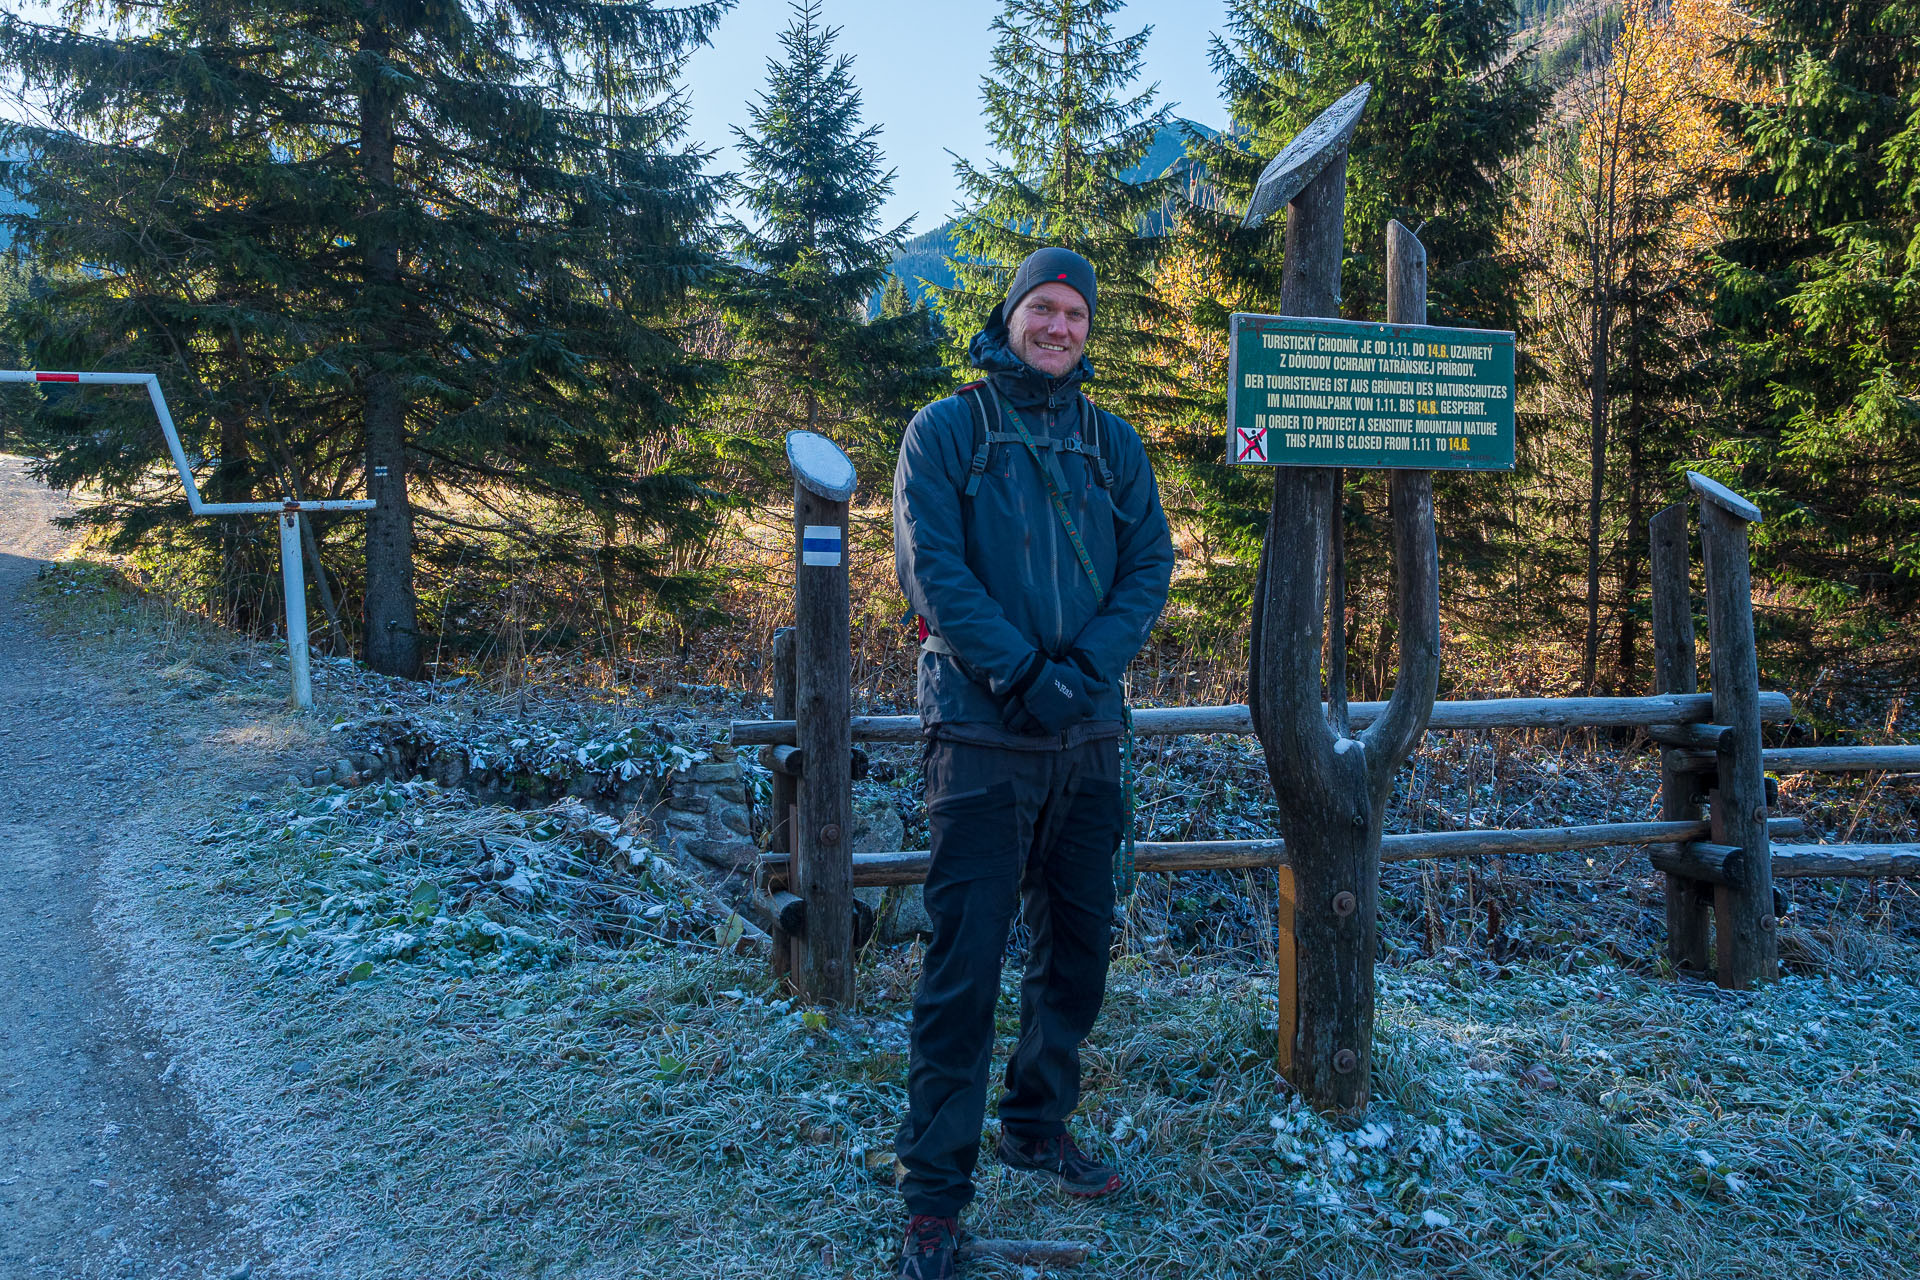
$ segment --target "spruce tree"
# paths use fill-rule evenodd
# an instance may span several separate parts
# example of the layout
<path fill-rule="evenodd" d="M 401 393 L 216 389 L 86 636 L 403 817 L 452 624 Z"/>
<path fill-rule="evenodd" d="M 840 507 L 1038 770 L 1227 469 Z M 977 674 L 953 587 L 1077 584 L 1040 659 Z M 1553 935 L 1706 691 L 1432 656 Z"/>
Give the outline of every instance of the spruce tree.
<path fill-rule="evenodd" d="M 1384 228 L 1391 218 L 1415 229 L 1430 252 L 1429 311 L 1433 323 L 1513 328 L 1520 264 L 1499 253 L 1499 231 L 1511 197 L 1505 170 L 1531 143 L 1547 99 L 1545 87 L 1530 78 L 1528 59 L 1512 56 L 1513 0 L 1231 0 L 1226 36 L 1214 38 L 1211 57 L 1236 128 L 1213 139 L 1194 136 L 1189 151 L 1208 168 L 1212 197 L 1192 210 L 1229 280 L 1277 309 L 1281 220 L 1241 237 L 1231 234 L 1262 166 L 1323 109 L 1362 81 L 1373 90 L 1352 142 L 1348 178 L 1344 313 L 1352 319 L 1379 319 L 1384 313 Z"/>
<path fill-rule="evenodd" d="M 22 310 L 29 299 L 32 279 L 29 264 L 4 251 L 0 251 L 0 368 L 16 369 L 28 366 L 28 359 L 11 337 L 14 316 Z M 0 387 L 0 452 L 20 452 L 25 446 L 26 437 L 23 430 L 26 416 L 32 412 L 34 399 L 24 386 Z"/>
<path fill-rule="evenodd" d="M 1125 0 L 1007 0 L 992 25 L 997 34 L 992 70 L 981 83 L 995 159 L 981 167 L 962 160 L 955 165 L 966 207 L 955 229 L 954 287 L 937 291 L 951 340 L 965 345 L 1001 301 L 1013 270 L 1035 248 L 1058 244 L 1083 254 L 1095 267 L 1099 288 L 1098 317 L 1086 349 L 1100 381 L 1093 394 L 1111 409 L 1138 414 L 1151 408 L 1143 360 L 1159 343 L 1157 329 L 1167 310 L 1153 293 L 1151 275 L 1165 245 L 1160 216 L 1173 190 L 1169 177 L 1129 180 L 1167 120 L 1167 108 L 1155 106 L 1156 85 L 1133 93 L 1150 28 L 1116 37 L 1111 20 Z M 964 365 L 964 348 L 954 358 Z"/>
<path fill-rule="evenodd" d="M 111 6 L 82 4 L 69 31 L 0 14 L 0 54 L 44 103 L 52 127 L 13 126 L 4 141 L 31 149 L 30 212 L 11 220 L 33 255 L 65 269 L 25 326 L 35 360 L 46 366 L 154 369 L 166 380 L 194 450 L 220 459 L 212 488 L 225 497 L 369 495 L 380 504 L 364 521 L 366 656 L 379 671 L 414 675 L 423 657 L 415 584 L 416 516 L 447 540 L 475 522 L 496 530 L 530 503 L 581 516 L 603 544 L 591 550 L 630 587 L 670 601 L 678 588 L 668 544 L 700 526 L 704 491 L 675 456 L 671 435 L 683 407 L 709 374 L 678 345 L 672 309 L 714 262 L 707 242 L 718 187 L 679 139 L 686 111 L 673 92 L 678 65 L 728 7 L 722 0 L 670 9 L 569 0 L 490 7 L 466 0 L 426 7 L 389 0 L 323 7 L 287 0 L 168 0 L 143 10 L 128 33 L 98 36 L 79 25 Z M 148 410 L 77 396 L 43 415 L 50 480 L 97 482 L 110 496 L 100 518 L 152 524 L 181 514 L 177 497 L 143 484 L 161 450 Z"/>
<path fill-rule="evenodd" d="M 1217 136 L 1189 133 L 1189 155 L 1204 168 L 1206 181 L 1179 204 L 1182 238 L 1211 294 L 1185 307 L 1192 323 L 1225 325 L 1230 310 L 1272 313 L 1279 310 L 1284 218 L 1247 231 L 1239 225 L 1262 167 L 1322 110 L 1362 81 L 1373 90 L 1350 147 L 1342 312 L 1351 319 L 1384 319 L 1384 234 L 1390 218 L 1415 229 L 1429 251 L 1429 315 L 1433 324 L 1513 329 L 1519 315 L 1519 264 L 1500 252 L 1499 233 L 1511 197 L 1504 171 L 1530 143 L 1547 97 L 1512 49 L 1513 3 L 1502 0 L 1230 0 L 1226 32 L 1213 40 L 1211 56 L 1234 127 Z M 1224 379 L 1168 378 L 1168 396 L 1184 406 L 1167 417 L 1195 423 L 1171 451 L 1208 537 L 1239 551 L 1196 596 L 1244 612 L 1267 503 L 1263 473 L 1223 462 Z M 1441 478 L 1435 490 L 1448 573 L 1487 576 L 1511 555 L 1504 506 L 1490 477 Z M 1346 501 L 1351 579 L 1363 599 L 1386 586 L 1384 485 L 1352 472 Z M 1360 660 L 1350 666 L 1362 689 L 1377 694 L 1388 675 L 1390 609 L 1378 608 L 1379 625 L 1349 629 Z"/>
<path fill-rule="evenodd" d="M 878 313 L 884 318 L 893 318 L 906 314 L 913 306 L 911 296 L 904 281 L 896 274 L 889 273 L 883 290 Z"/>
<path fill-rule="evenodd" d="M 746 165 L 740 196 L 756 220 L 737 245 L 744 269 L 728 307 L 742 378 L 741 399 L 762 446 L 776 446 L 788 429 L 823 431 L 848 448 L 863 476 L 889 477 L 901 433 L 914 410 L 937 395 L 948 380 L 923 309 L 897 306 L 867 320 L 872 297 L 890 277 L 890 263 L 910 232 L 911 220 L 882 230 L 879 212 L 893 185 L 879 146 L 880 126 L 861 126 L 861 94 L 853 78 L 851 57 L 832 55 L 839 30 L 822 24 L 820 0 L 793 0 L 791 22 L 780 38 L 786 57 L 768 62 L 768 88 L 749 109 L 750 126 L 735 131 Z"/>
<path fill-rule="evenodd" d="M 1855 664 L 1888 657 L 1914 671 L 1920 652 L 1914 641 L 1920 581 L 1920 314 L 1913 304 L 1920 281 L 1920 9 L 1886 0 L 1762 0 L 1753 7 L 1757 25 L 1739 52 L 1752 92 L 1725 117 L 1746 156 L 1731 186 L 1737 233 L 1717 248 L 1715 308 L 1725 388 L 1712 464 L 1721 478 L 1754 497 L 1768 516 L 1753 532 L 1756 566 L 1789 607 L 1764 611 L 1763 622 L 1802 673 L 1842 655 Z"/>

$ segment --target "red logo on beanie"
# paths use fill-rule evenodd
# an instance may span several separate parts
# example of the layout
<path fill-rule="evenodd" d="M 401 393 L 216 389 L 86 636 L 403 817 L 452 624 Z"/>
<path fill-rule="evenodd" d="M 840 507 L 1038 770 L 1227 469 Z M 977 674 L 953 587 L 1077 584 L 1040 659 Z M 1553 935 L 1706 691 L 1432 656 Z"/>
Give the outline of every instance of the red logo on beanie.
<path fill-rule="evenodd" d="M 1057 275 L 1056 279 L 1061 280 L 1066 280 L 1068 277 L 1066 273 L 1061 273 Z"/>

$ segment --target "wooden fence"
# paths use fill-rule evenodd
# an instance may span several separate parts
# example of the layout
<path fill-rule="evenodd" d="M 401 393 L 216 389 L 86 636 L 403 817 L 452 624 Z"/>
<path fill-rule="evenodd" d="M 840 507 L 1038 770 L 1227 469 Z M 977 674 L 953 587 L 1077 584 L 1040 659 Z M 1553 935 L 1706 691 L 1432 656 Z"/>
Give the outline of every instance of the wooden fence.
<path fill-rule="evenodd" d="M 1385 862 L 1645 846 L 1654 869 L 1665 873 L 1669 955 L 1678 966 L 1713 975 L 1723 987 L 1748 987 L 1778 974 L 1774 877 L 1920 875 L 1920 844 L 1804 844 L 1800 822 L 1771 818 L 1768 773 L 1920 770 L 1920 746 L 1764 749 L 1760 726 L 1793 718 L 1787 695 L 1758 689 L 1746 529 L 1760 514 L 1747 500 L 1705 477 L 1689 475 L 1700 508 L 1711 692 L 1698 692 L 1687 503 L 1673 504 L 1650 522 L 1657 692 L 1641 697 L 1436 701 L 1430 731 L 1641 727 L 1662 750 L 1661 820 L 1525 830 L 1479 830 L 1387 835 L 1381 845 Z M 758 882 L 777 927 L 773 964 L 806 998 L 845 1005 L 852 996 L 857 887 L 917 883 L 927 875 L 930 854 L 924 849 L 856 854 L 850 852 L 851 783 L 863 759 L 853 744 L 919 742 L 922 728 L 916 716 L 852 716 L 845 564 L 804 553 L 808 531 L 836 523 L 844 536 L 851 479 L 826 494 L 796 465 L 796 625 L 775 639 L 773 720 L 733 722 L 732 743 L 756 747 L 773 777 L 773 833 Z M 1140 842 L 1135 863 L 1141 872 L 1270 867 L 1280 869 L 1283 933 L 1295 910 L 1284 840 Z M 1133 717 L 1137 737 L 1254 732 L 1247 705 L 1139 709 Z M 1384 711 L 1385 702 L 1350 706 L 1351 724 L 1361 728 Z"/>

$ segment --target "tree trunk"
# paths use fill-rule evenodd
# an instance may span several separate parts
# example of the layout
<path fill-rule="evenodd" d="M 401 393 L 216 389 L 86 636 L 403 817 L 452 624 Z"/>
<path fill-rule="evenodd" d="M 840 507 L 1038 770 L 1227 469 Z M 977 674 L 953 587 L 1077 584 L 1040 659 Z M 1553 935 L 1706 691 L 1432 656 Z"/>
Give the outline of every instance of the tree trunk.
<path fill-rule="evenodd" d="M 1608 389 L 1607 382 L 1610 321 L 1606 272 L 1611 269 L 1602 252 L 1598 218 L 1590 251 L 1591 283 L 1595 293 L 1590 303 L 1590 490 L 1588 509 L 1586 582 L 1586 627 L 1583 651 L 1582 686 L 1588 697 L 1596 693 L 1600 591 L 1600 545 L 1607 447 Z"/>
<path fill-rule="evenodd" d="M 1626 357 L 1631 389 L 1624 425 L 1627 451 L 1626 498 L 1627 504 L 1625 545 L 1622 549 L 1617 614 L 1618 687 L 1625 689 L 1636 687 L 1638 622 L 1634 614 L 1642 567 L 1641 531 L 1645 520 L 1643 512 L 1645 492 L 1646 371 L 1643 366 L 1644 349 L 1640 340 L 1644 312 L 1629 303 L 1627 314 L 1627 344 Z"/>
<path fill-rule="evenodd" d="M 366 652 L 369 665 L 381 673 L 413 678 L 421 672 L 422 660 L 413 577 L 413 519 L 408 492 L 404 401 L 391 365 L 405 349 L 404 334 L 368 332 L 363 338 L 368 351 L 362 386 L 368 494 L 378 505 L 366 515 Z M 371 308 L 404 329 L 405 306 L 401 288 L 400 255 L 392 208 L 395 174 L 395 92 L 381 76 L 391 44 L 385 31 L 370 21 L 363 29 L 361 52 L 374 63 L 360 89 L 361 161 L 370 204 L 363 234 L 363 264 Z"/>
<path fill-rule="evenodd" d="M 248 526 L 239 519 L 227 517 L 218 520 L 221 560 L 218 590 L 223 622 L 237 630 L 250 631 L 257 617 L 251 607 L 252 594 L 248 590 Z M 214 500 L 223 502 L 245 502 L 254 500 L 247 449 L 246 422 L 236 406 L 223 406 L 219 421 L 219 463 L 209 489 Z"/>
<path fill-rule="evenodd" d="M 318 513 L 308 513 L 301 523 L 301 537 L 313 584 L 328 621 L 331 653 L 335 657 L 351 655 L 351 648 L 346 637 L 328 575 L 321 557 L 318 539 L 314 527 Z"/>

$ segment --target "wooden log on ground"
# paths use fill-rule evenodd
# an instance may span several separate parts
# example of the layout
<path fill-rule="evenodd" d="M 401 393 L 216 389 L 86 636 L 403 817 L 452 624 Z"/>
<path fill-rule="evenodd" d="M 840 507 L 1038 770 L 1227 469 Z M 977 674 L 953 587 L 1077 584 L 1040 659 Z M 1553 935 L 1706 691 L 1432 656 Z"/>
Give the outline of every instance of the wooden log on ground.
<path fill-rule="evenodd" d="M 1713 773 L 1718 769 L 1719 759 L 1717 752 L 1668 749 L 1661 752 L 1661 765 L 1664 778 L 1667 773 L 1696 776 Z"/>
<path fill-rule="evenodd" d="M 1688 840 L 1706 834 L 1706 823 L 1697 821 L 1600 824 L 1574 827 L 1515 830 L 1479 830 L 1410 833 L 1386 836 L 1382 842 L 1382 862 L 1399 862 L 1456 857 L 1517 855 L 1574 851 L 1617 845 L 1634 845 Z"/>
<path fill-rule="evenodd" d="M 1685 723 L 1710 719 L 1713 713 L 1710 694 L 1647 697 L 1531 698 L 1436 701 L 1427 730 L 1626 728 Z M 1212 733 L 1252 734 L 1250 710 L 1243 703 L 1224 706 L 1135 709 L 1135 737 L 1154 737 Z M 922 740 L 923 730 L 918 716 L 857 716 L 850 719 L 852 741 L 910 743 Z M 795 730 L 791 719 L 732 721 L 730 742 L 736 746 L 793 745 Z M 1792 702 L 1784 692 L 1760 693 L 1761 719 L 1769 723 L 1792 720 Z M 1352 728 L 1365 729 L 1377 721 L 1389 704 L 1384 702 L 1355 702 L 1348 707 Z"/>
<path fill-rule="evenodd" d="M 1166 873 L 1190 870 L 1284 868 L 1289 865 L 1284 840 L 1277 838 L 1237 841 L 1159 842 L 1136 842 L 1136 870 Z"/>
<path fill-rule="evenodd" d="M 772 888 L 754 894 L 758 905 L 774 919 L 783 934 L 794 939 L 805 939 L 807 914 L 805 900 L 786 889 L 784 880 L 778 880 Z M 853 947 L 857 949 L 864 946 L 874 932 L 875 916 L 871 905 L 856 898 L 853 904 Z"/>
<path fill-rule="evenodd" d="M 1654 868 L 1689 882 L 1701 882 L 1718 886 L 1740 887 L 1746 858 L 1742 849 L 1703 841 L 1673 846 L 1659 846 L 1650 851 L 1649 859 Z"/>
<path fill-rule="evenodd" d="M 926 850 L 910 850 L 854 854 L 854 886 L 861 888 L 911 885 L 924 883 L 930 866 L 930 852 Z"/>
<path fill-rule="evenodd" d="M 1773 876 L 1793 878 L 1821 876 L 1852 877 L 1920 877 L 1920 844 L 1777 844 L 1772 847 Z"/>
<path fill-rule="evenodd" d="M 1714 721 L 1730 729 L 1718 758 L 1718 800 L 1712 816 L 1717 842 L 1745 850 L 1738 884 L 1716 885 L 1714 892 L 1716 983 L 1728 989 L 1747 989 L 1778 977 L 1778 946 L 1769 842 L 1758 686 L 1758 666 L 1752 610 L 1748 528 L 1760 516 L 1753 504 L 1703 475 L 1688 472 L 1689 485 L 1700 498 L 1701 539 L 1705 564 Z"/>
<path fill-rule="evenodd" d="M 963 1242 L 957 1252 L 962 1262 L 990 1259 L 1031 1267 L 1072 1266 L 1085 1262 L 1090 1253 L 1089 1246 L 1073 1242 L 974 1238 Z"/>
<path fill-rule="evenodd" d="M 828 1006 L 851 1007 L 854 996 L 854 908 L 851 855 L 852 802 L 850 769 L 851 667 L 849 585 L 845 548 L 850 496 L 855 484 L 854 468 L 836 444 L 814 432 L 796 431 L 787 436 L 787 455 L 794 474 L 795 651 L 797 744 L 805 754 L 806 767 L 795 787 L 799 818 L 793 841 L 796 863 L 792 889 L 806 901 L 806 929 L 795 973 L 801 996 Z"/>
<path fill-rule="evenodd" d="M 1764 769 L 1773 773 L 1848 773 L 1920 771 L 1920 747 L 1898 746 L 1840 746 L 1836 747 L 1778 748 L 1762 749 L 1761 758 Z M 1716 753 L 1671 749 L 1663 754 L 1663 766 L 1694 774 L 1714 773 L 1720 764 Z"/>
<path fill-rule="evenodd" d="M 760 747 L 759 763 L 771 772 L 794 778 L 800 777 L 805 772 L 805 754 L 798 746 L 769 745 Z M 853 748 L 850 753 L 850 777 L 854 780 L 860 780 L 868 775 L 870 760 L 866 752 L 858 748 Z"/>
<path fill-rule="evenodd" d="M 1696 695 L 1698 676 L 1690 577 L 1689 529 L 1686 503 L 1672 503 L 1649 522 L 1652 611 L 1656 694 Z M 1669 960 L 1677 967 L 1704 974 L 1710 966 L 1710 901 L 1689 877 L 1668 871 L 1664 894 Z M 1702 817 L 1702 792 L 1694 774 L 1670 762 L 1671 751 L 1662 755 L 1661 819 L 1668 821 L 1698 822 Z M 1649 730 L 1659 741 L 1662 730 L 1691 736 L 1705 725 L 1661 725 Z M 1725 735 L 1725 726 L 1713 726 L 1712 743 L 1686 742 L 1719 750 Z"/>

